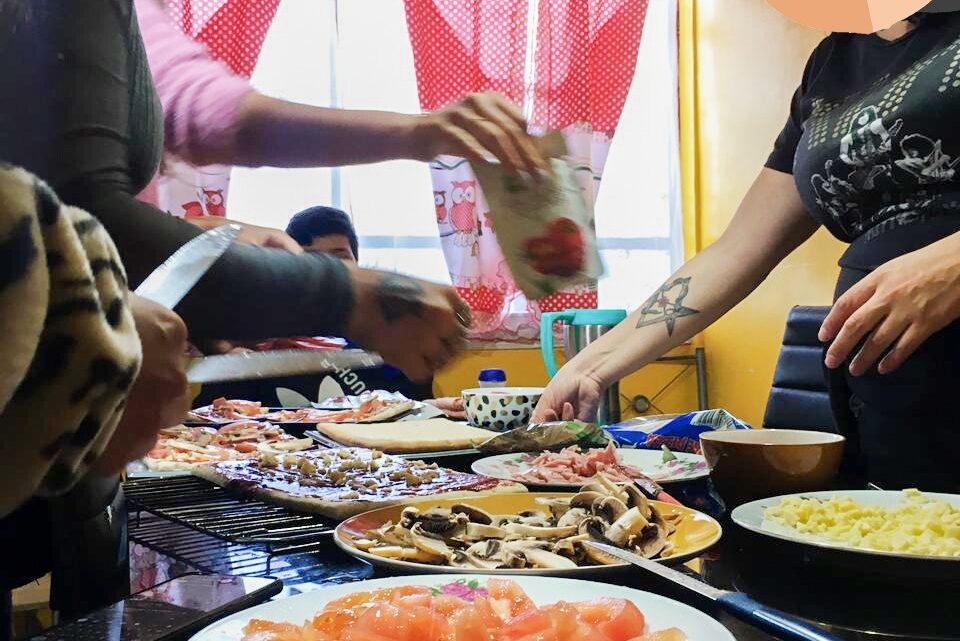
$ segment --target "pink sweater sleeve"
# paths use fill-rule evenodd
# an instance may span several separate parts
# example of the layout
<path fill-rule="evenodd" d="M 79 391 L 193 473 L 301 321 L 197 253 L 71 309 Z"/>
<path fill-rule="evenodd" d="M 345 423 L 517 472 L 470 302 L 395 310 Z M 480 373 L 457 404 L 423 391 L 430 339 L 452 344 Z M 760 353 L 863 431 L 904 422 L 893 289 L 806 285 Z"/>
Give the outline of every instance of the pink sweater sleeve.
<path fill-rule="evenodd" d="M 208 164 L 215 158 L 222 158 L 236 149 L 236 136 L 241 104 L 246 96 L 254 91 L 248 80 L 232 73 L 227 66 L 213 59 L 206 48 L 186 35 L 173 23 L 157 0 L 136 0 L 136 8 L 148 60 L 164 112 L 165 149 L 194 164 Z"/>

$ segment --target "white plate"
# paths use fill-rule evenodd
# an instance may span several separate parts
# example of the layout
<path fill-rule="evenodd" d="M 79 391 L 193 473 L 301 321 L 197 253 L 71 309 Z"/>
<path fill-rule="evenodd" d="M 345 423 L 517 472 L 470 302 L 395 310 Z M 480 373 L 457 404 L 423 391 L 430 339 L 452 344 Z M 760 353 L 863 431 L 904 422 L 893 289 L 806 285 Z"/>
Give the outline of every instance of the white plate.
<path fill-rule="evenodd" d="M 957 564 L 960 571 L 960 558 L 907 554 L 856 548 L 844 543 L 798 532 L 792 528 L 766 519 L 764 514 L 768 508 L 779 504 L 786 496 L 780 496 L 751 502 L 735 508 L 730 517 L 735 523 L 749 530 L 762 535 L 801 544 L 853 553 L 860 555 L 880 556 L 895 559 L 934 561 Z M 854 490 L 856 491 L 823 491 L 799 493 L 787 496 L 827 500 L 834 497 L 850 497 L 856 502 L 871 506 L 892 507 L 900 503 L 904 493 L 897 491 Z M 932 499 L 944 501 L 960 508 L 960 495 L 924 492 L 924 495 Z"/>
<path fill-rule="evenodd" d="M 664 484 L 700 479 L 709 476 L 709 471 L 705 458 L 700 455 L 680 452 L 674 453 L 676 460 L 663 463 L 663 451 L 619 448 L 616 453 L 623 464 L 635 467 L 656 482 Z M 536 455 L 526 454 L 507 454 L 483 458 L 474 462 L 471 467 L 475 473 L 511 481 L 522 482 L 528 485 L 556 489 L 576 488 L 588 482 L 578 483 L 538 483 L 525 481 L 517 475 L 531 469 L 527 462 Z"/>
<path fill-rule="evenodd" d="M 653 594 L 619 586 L 577 580 L 535 577 L 514 577 L 515 582 L 539 605 L 546 605 L 560 601 L 580 601 L 607 597 L 629 599 L 644 613 L 650 631 L 676 627 L 685 632 L 689 641 L 736 641 L 731 633 L 714 619 L 685 604 Z M 269 602 L 230 616 L 206 628 L 193 636 L 191 641 L 239 641 L 242 637 L 241 629 L 253 618 L 300 624 L 310 619 L 329 602 L 357 592 L 408 585 L 420 585 L 439 588 L 458 582 L 479 581 L 481 586 L 485 584 L 486 576 L 435 575 L 398 577 L 364 581 L 317 590 L 286 599 Z"/>

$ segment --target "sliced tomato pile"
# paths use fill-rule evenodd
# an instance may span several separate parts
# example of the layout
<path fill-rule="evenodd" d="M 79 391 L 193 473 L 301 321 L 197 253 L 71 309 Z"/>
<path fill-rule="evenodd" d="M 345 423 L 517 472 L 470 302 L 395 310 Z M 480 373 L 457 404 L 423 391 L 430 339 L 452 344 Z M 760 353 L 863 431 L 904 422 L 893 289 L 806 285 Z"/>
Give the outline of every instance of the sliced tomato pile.
<path fill-rule="evenodd" d="M 354 594 L 330 603 L 310 621 L 302 625 L 253 619 L 245 627 L 243 641 L 685 641 L 686 637 L 678 628 L 648 633 L 643 613 L 631 602 L 624 599 L 607 598 L 583 602 L 564 602 L 538 607 L 514 581 L 489 579 L 486 591 L 476 592 L 471 601 L 460 597 L 436 592 L 430 588 L 411 586 Z"/>

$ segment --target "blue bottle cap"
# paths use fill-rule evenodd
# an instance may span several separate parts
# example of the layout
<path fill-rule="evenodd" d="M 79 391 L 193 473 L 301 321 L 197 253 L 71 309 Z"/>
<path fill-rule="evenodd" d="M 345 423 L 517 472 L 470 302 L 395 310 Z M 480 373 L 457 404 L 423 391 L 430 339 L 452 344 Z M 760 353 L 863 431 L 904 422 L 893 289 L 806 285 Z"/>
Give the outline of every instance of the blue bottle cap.
<path fill-rule="evenodd" d="M 505 370 L 493 368 L 491 369 L 484 369 L 479 372 L 479 382 L 506 382 L 506 375 L 504 371 Z"/>

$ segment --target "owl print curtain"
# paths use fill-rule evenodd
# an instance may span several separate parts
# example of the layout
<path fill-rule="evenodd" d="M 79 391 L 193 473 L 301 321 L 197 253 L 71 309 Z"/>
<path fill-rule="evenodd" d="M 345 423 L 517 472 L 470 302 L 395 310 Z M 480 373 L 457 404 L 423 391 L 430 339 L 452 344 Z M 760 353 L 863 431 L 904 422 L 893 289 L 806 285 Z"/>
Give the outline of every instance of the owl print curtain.
<path fill-rule="evenodd" d="M 408 26 L 414 54 L 421 108 L 435 110 L 472 92 L 497 91 L 522 107 L 534 131 L 563 130 L 582 190 L 592 210 L 608 150 L 633 77 L 648 0 L 405 0 Z M 535 303 L 525 300 L 514 283 L 496 241 L 487 203 L 468 163 L 460 158 L 442 157 L 431 163 L 436 216 L 443 248 L 453 284 L 474 311 L 473 339 L 491 341 L 532 342 L 538 339 L 540 311 L 597 307 L 596 284 L 561 292 Z"/>

